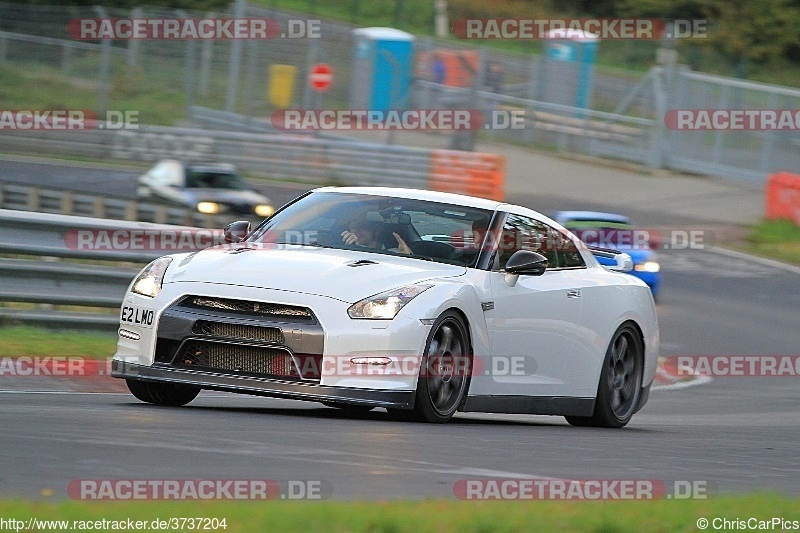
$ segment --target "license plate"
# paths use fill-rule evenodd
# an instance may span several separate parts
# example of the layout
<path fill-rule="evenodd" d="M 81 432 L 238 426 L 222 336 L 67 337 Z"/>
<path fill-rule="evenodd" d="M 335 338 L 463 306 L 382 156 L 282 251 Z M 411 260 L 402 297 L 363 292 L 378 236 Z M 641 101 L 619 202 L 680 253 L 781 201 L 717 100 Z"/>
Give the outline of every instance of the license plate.
<path fill-rule="evenodd" d="M 121 324 L 134 325 L 147 328 L 152 328 L 154 320 L 154 312 L 155 311 L 135 306 L 123 306 L 121 309 L 120 320 Z"/>

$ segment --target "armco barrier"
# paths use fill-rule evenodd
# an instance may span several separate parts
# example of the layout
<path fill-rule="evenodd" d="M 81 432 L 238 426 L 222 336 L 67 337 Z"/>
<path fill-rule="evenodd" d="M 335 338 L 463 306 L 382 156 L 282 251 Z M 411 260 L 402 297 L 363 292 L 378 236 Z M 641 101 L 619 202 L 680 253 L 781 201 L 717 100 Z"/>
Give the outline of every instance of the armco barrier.
<path fill-rule="evenodd" d="M 766 205 L 765 217 L 772 220 L 777 219 L 785 219 L 793 221 L 796 225 L 800 226 L 800 175 L 787 172 L 779 172 L 769 176 L 765 195 Z"/>
<path fill-rule="evenodd" d="M 362 142 L 336 142 L 317 138 L 313 135 L 246 133 L 152 126 L 142 126 L 137 129 L 114 130 L 103 128 L 81 131 L 55 131 L 9 130 L 0 135 L 0 150 L 44 154 L 62 154 L 68 151 L 73 155 L 119 161 L 155 161 L 172 158 L 203 161 L 216 160 L 235 164 L 241 171 L 260 177 L 279 179 L 297 179 L 316 184 L 383 185 L 420 188 L 425 186 L 430 156 L 430 149 L 391 146 Z"/>
<path fill-rule="evenodd" d="M 29 152 L 40 154 L 62 154 L 66 152 L 78 156 L 125 161 L 154 161 L 167 158 L 194 160 L 215 160 L 233 163 L 242 171 L 257 176 L 276 179 L 294 179 L 323 185 L 378 185 L 425 189 L 429 184 L 429 176 L 436 150 L 362 142 L 345 142 L 319 138 L 314 135 L 247 133 L 153 126 L 143 126 L 138 129 L 114 130 L 105 127 L 82 131 L 57 131 L 9 130 L 0 135 L 0 151 Z M 453 153 L 453 161 L 459 161 L 459 172 L 473 168 L 483 172 L 486 162 L 471 152 Z M 484 187 L 472 187 L 467 190 L 482 191 Z"/>
<path fill-rule="evenodd" d="M 160 232 L 197 231 L 197 228 L 146 223 L 0 209 L 0 253 L 29 256 L 39 256 L 43 259 L 0 258 L 0 323 L 19 322 L 61 327 L 117 330 L 119 316 L 114 312 L 97 312 L 97 308 L 119 308 L 128 285 L 142 266 L 154 258 L 172 252 L 141 249 L 110 249 L 98 246 L 94 249 L 83 249 L 74 242 L 75 232 L 121 232 L 131 235 L 146 232 Z M 76 306 L 78 310 L 63 311 L 51 309 L 56 305 Z M 85 260 L 79 263 L 62 260 L 68 258 Z"/>
<path fill-rule="evenodd" d="M 205 215 L 190 209 L 150 203 L 126 198 L 115 198 L 107 195 L 89 194 L 69 190 L 44 188 L 37 186 L 30 186 L 0 183 L 0 209 L 19 210 L 38 212 L 133 221 L 152 222 L 163 224 L 195 225 L 213 228 L 222 227 L 235 219 L 229 215 Z"/>
<path fill-rule="evenodd" d="M 504 201 L 504 187 L 505 157 L 497 154 L 465 152 L 448 150 L 432 150 L 431 165 L 428 185 L 431 190 L 464 194 L 492 199 L 500 201 Z"/>

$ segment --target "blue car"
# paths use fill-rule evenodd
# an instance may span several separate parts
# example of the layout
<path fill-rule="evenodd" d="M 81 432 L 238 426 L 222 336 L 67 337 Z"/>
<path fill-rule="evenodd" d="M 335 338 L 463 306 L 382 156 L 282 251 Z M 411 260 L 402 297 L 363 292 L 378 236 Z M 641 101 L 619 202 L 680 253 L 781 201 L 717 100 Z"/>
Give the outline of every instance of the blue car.
<path fill-rule="evenodd" d="M 574 233 L 589 246 L 619 250 L 629 254 L 634 264 L 634 269 L 630 273 L 643 280 L 650 288 L 654 298 L 658 295 L 661 283 L 660 263 L 654 248 L 658 246 L 657 237 L 644 230 L 637 230 L 628 217 L 618 214 L 590 211 L 560 211 L 550 215 L 553 219 Z M 597 257 L 598 262 L 604 265 L 614 265 L 613 259 Z"/>

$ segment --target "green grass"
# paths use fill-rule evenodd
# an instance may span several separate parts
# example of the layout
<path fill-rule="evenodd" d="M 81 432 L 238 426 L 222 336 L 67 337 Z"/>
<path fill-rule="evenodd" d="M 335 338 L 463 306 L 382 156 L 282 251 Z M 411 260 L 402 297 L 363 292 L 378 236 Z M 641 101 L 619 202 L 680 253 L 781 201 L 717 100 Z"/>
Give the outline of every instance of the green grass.
<path fill-rule="evenodd" d="M 25 109 L 97 109 L 98 98 L 97 73 L 83 77 L 65 74 L 61 71 L 45 64 L 29 63 L 0 64 L 0 101 L 5 103 L 4 108 Z M 171 125 L 186 116 L 182 83 L 177 87 L 167 88 L 144 77 L 133 74 L 127 78 L 117 73 L 113 78 L 106 109 L 139 111 L 139 124 Z"/>
<path fill-rule="evenodd" d="M 757 255 L 768 257 L 798 265 L 800 265 L 800 228 L 791 221 L 787 220 L 766 220 L 752 226 L 750 234 L 744 242 L 739 243 L 738 248 Z"/>
<path fill-rule="evenodd" d="M 718 518 L 771 520 L 774 516 L 796 521 L 799 500 L 773 494 L 760 494 L 718 497 L 705 500 L 682 500 L 591 502 L 520 501 L 506 502 L 487 501 L 481 502 L 445 500 L 354 502 L 296 502 L 278 501 L 256 502 L 132 502 L 70 501 L 47 503 L 13 500 L 0 501 L 0 517 L 26 520 L 30 517 L 53 520 L 123 520 L 128 518 L 148 521 L 178 517 L 204 517 L 226 519 L 225 533 L 244 531 L 413 532 L 417 533 L 447 531 L 484 532 L 502 531 L 583 532 L 698 532 L 697 520 Z"/>
<path fill-rule="evenodd" d="M 56 332 L 44 329 L 22 326 L 12 326 L 8 327 L 0 327 L 0 357 L 16 357 L 20 356 L 41 357 L 49 356 L 80 357 L 107 359 L 115 352 L 117 336 L 112 333 L 105 334 L 101 333 Z"/>

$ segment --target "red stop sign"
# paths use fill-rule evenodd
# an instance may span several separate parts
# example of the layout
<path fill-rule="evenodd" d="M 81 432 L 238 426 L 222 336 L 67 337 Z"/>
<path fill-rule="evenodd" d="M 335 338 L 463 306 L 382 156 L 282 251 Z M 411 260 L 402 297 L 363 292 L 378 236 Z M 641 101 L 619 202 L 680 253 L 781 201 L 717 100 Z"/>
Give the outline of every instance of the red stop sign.
<path fill-rule="evenodd" d="M 328 64 L 320 63 L 313 66 L 309 75 L 309 84 L 312 89 L 322 92 L 329 88 L 333 80 L 333 73 L 331 68 Z"/>

